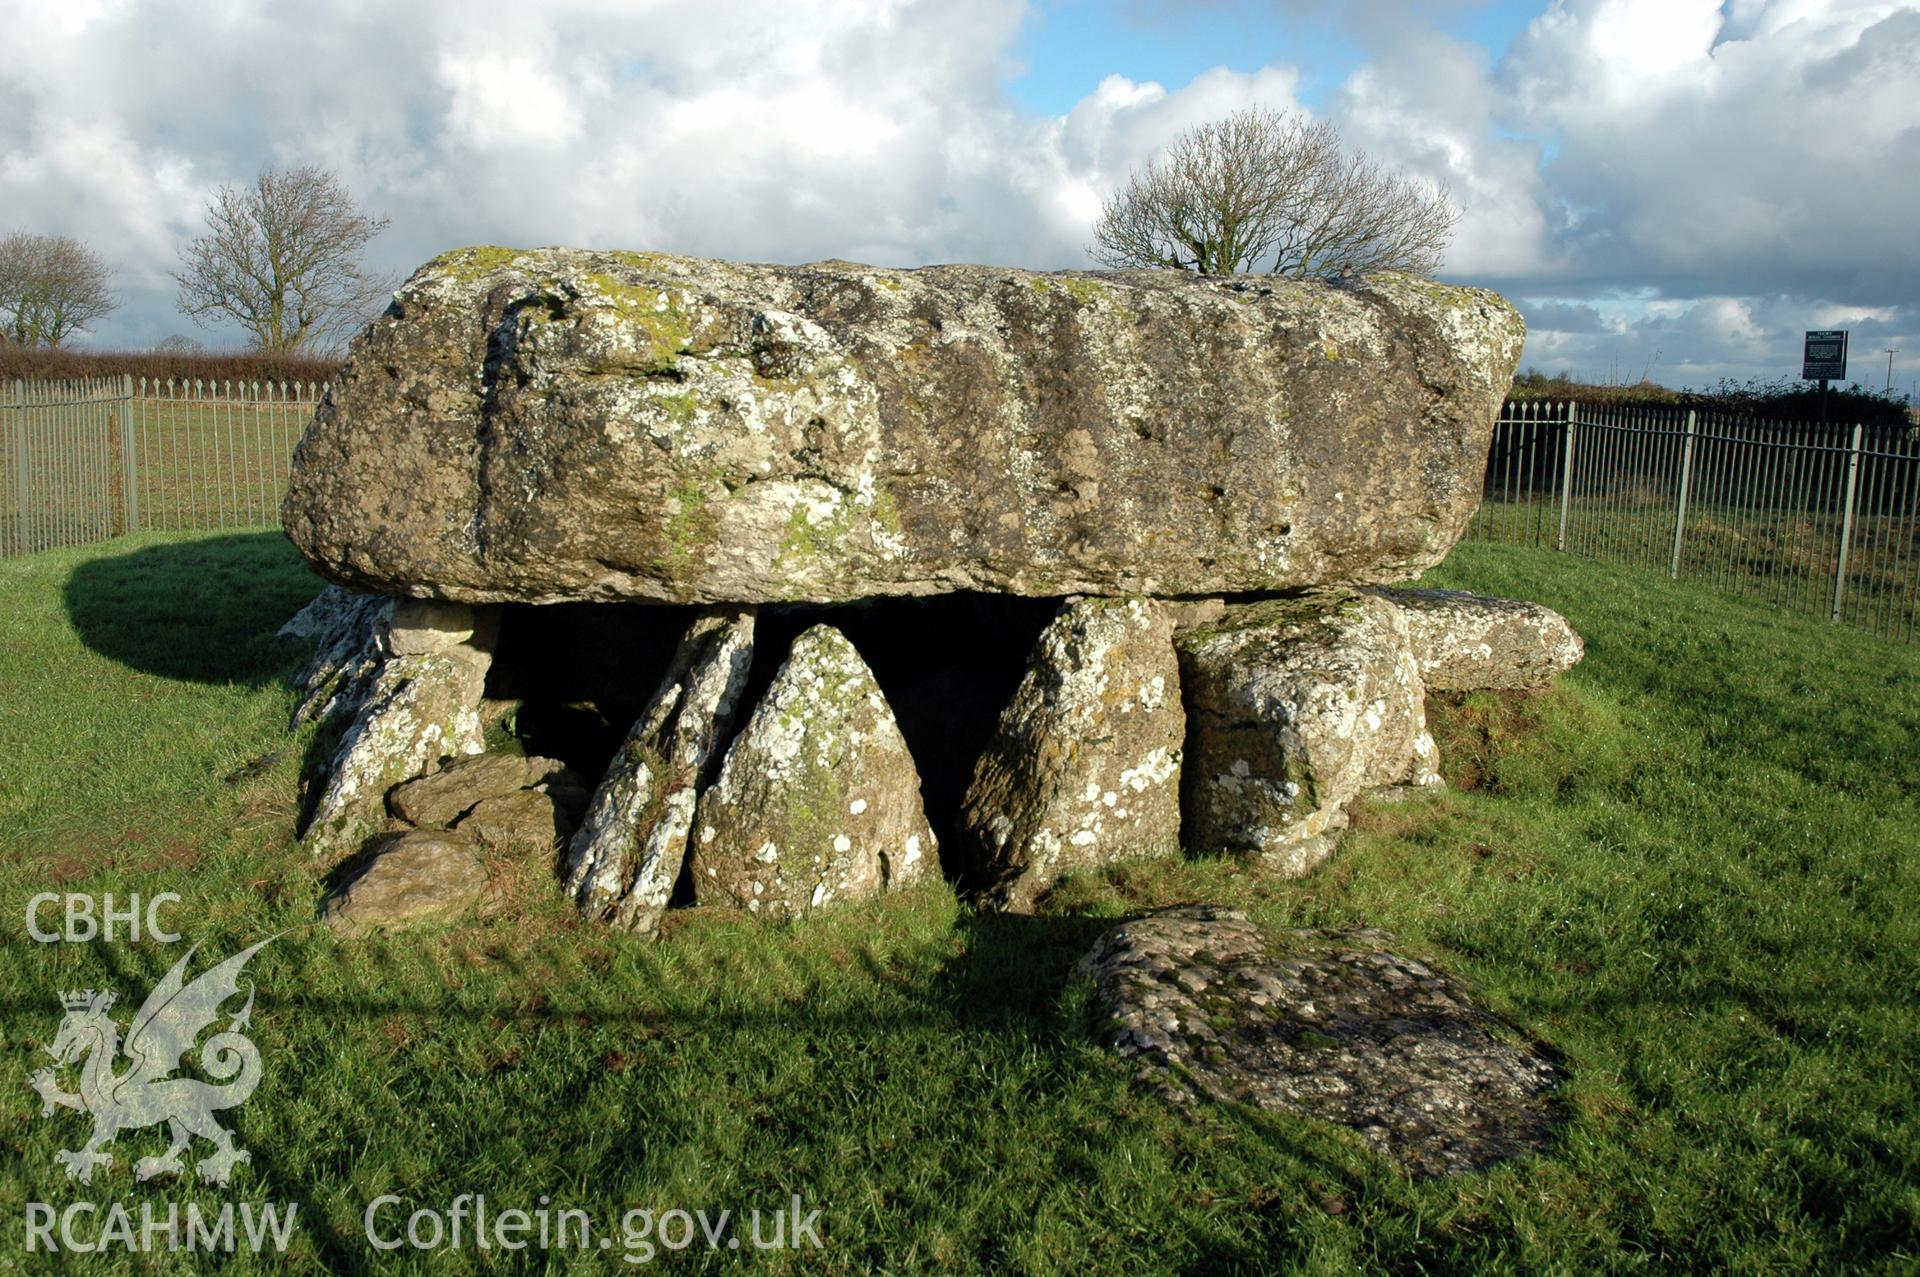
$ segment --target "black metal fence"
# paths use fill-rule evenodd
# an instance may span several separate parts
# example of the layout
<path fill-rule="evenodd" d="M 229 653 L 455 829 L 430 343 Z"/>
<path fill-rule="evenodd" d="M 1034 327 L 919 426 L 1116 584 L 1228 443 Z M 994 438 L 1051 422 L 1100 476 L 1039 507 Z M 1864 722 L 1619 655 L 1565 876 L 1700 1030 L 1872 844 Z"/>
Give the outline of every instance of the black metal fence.
<path fill-rule="evenodd" d="M 0 558 L 95 541 L 146 528 L 276 527 L 293 446 L 309 421 L 323 389 L 315 384 L 240 382 L 182 382 L 112 377 L 0 383 Z"/>
<path fill-rule="evenodd" d="M 1907 426 L 1761 422 L 1686 410 L 1591 406 L 1574 403 L 1512 402 L 1504 408 L 1490 450 L 1483 504 L 1468 534 L 1479 539 L 1540 546 L 1659 570 L 1906 641 L 1915 640 L 1920 576 L 1920 438 Z"/>
<path fill-rule="evenodd" d="M 1492 437 L 1482 504 L 1468 535 L 1481 539 L 1540 546 L 1659 570 L 1911 642 L 1920 630 L 1920 437 L 1909 427 L 1759 422 L 1692 411 L 1537 402 L 1507 403 Z M 134 530 L 277 526 L 290 455 L 323 390 L 317 385 L 104 380 L 16 382 L 0 387 L 0 557 L 103 539 Z"/>

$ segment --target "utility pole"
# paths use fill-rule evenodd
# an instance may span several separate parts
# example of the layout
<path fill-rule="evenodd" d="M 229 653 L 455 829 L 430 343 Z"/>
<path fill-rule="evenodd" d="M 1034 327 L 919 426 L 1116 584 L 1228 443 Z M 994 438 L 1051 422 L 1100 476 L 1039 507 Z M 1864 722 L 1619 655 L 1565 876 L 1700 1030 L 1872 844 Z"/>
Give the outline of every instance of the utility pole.
<path fill-rule="evenodd" d="M 1888 354 L 1888 365 L 1885 391 L 1890 394 L 1891 388 L 1891 374 L 1894 354 L 1900 353 L 1899 348 L 1885 348 L 1883 352 Z"/>

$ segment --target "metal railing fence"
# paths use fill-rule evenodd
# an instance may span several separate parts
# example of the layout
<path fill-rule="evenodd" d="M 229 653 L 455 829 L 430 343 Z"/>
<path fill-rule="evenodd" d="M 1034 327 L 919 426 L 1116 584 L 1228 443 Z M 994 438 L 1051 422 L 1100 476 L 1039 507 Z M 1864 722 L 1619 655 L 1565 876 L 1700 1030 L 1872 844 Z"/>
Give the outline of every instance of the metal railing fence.
<path fill-rule="evenodd" d="M 1911 642 L 1920 623 L 1920 437 L 1911 427 L 1762 422 L 1688 410 L 1606 407 L 1568 403 L 1509 402 L 1492 437 L 1482 506 L 1468 532 L 1478 539 L 1541 546 L 1651 569 Z"/>
<path fill-rule="evenodd" d="M 1510 401 L 1495 426 L 1485 476 L 1484 499 L 1468 533 L 1478 539 L 1538 546 L 1654 569 L 1910 642 L 1920 631 L 1920 433 L 1908 427 L 1758 422 L 1695 411 Z M 292 452 L 324 389 L 311 383 L 163 382 L 121 378 L 0 384 L 0 558 L 103 539 L 135 530 L 276 527 Z"/>
<path fill-rule="evenodd" d="M 0 558 L 100 540 L 137 530 L 276 527 L 291 455 L 324 389 L 312 383 L 167 381 L 115 377 L 107 378 L 0 383 Z"/>

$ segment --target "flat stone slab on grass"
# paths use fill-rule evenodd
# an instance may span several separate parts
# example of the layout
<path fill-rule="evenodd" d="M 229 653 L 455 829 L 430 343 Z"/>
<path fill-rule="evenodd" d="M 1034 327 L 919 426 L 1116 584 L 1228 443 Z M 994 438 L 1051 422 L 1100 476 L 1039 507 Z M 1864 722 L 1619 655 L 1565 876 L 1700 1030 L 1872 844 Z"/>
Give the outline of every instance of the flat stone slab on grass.
<path fill-rule="evenodd" d="M 489 877 L 473 837 L 461 831 L 414 830 L 386 836 L 370 846 L 366 862 L 336 890 L 323 906 L 322 918 L 338 929 L 352 933 L 398 929 L 417 924 L 449 920 L 461 914 L 484 893 Z"/>
<path fill-rule="evenodd" d="M 566 842 L 574 830 L 573 822 L 549 794 L 535 789 L 524 789 L 482 800 L 457 821 L 455 829 L 471 835 L 495 850 L 527 849 L 548 853 Z"/>
<path fill-rule="evenodd" d="M 1426 688 L 1434 690 L 1537 688 L 1545 685 L 1580 661 L 1585 644 L 1563 616 L 1539 604 L 1477 595 L 1462 591 L 1420 588 L 1380 588 L 1372 591 L 1401 609 Z"/>
<path fill-rule="evenodd" d="M 1390 951 L 1395 939 L 1384 931 L 1289 931 L 1266 936 L 1240 910 L 1196 904 L 1165 910 L 1122 925 L 1100 939 L 1079 968 L 1095 982 L 1099 1005 L 1114 1021 L 1112 1043 L 1123 1055 L 1142 1059 L 1147 1077 L 1178 1102 L 1204 1095 L 1331 1121 L 1358 1130 L 1371 1146 L 1424 1178 L 1467 1172 L 1548 1147 L 1562 1121 L 1554 1092 L 1563 1079 L 1559 1069 L 1517 1030 L 1471 1004 L 1452 983 L 1420 963 Z"/>

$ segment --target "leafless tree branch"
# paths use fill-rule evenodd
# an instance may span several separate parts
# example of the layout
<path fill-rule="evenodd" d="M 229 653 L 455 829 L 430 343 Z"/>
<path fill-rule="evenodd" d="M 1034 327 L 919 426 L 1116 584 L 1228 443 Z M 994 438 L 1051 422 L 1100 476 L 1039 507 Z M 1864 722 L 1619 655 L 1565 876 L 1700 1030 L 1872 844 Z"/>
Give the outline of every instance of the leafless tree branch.
<path fill-rule="evenodd" d="M 335 344 L 374 316 L 393 287 L 392 279 L 366 274 L 360 263 L 365 246 L 389 225 L 388 219 L 367 216 L 335 174 L 314 165 L 283 171 L 265 168 L 250 187 L 222 186 L 207 203 L 208 232 L 182 248 L 182 269 L 175 273 L 179 308 L 199 325 L 231 321 L 246 330 L 257 348 L 274 351 L 294 351 Z"/>
<path fill-rule="evenodd" d="M 1389 268 L 1428 274 L 1440 266 L 1458 216 L 1444 188 L 1435 188 L 1388 170 L 1364 153 L 1346 153 L 1330 124 L 1251 107 L 1188 131 L 1105 202 L 1095 228 L 1094 256 L 1109 266 L 1177 269 L 1219 275 L 1258 270 L 1297 276 L 1358 275 Z"/>
<path fill-rule="evenodd" d="M 111 272 L 101 256 L 74 237 L 19 232 L 0 237 L 0 334 L 12 344 L 59 346 L 64 340 L 112 311 L 117 306 L 110 289 Z"/>

